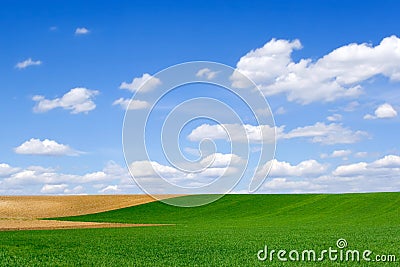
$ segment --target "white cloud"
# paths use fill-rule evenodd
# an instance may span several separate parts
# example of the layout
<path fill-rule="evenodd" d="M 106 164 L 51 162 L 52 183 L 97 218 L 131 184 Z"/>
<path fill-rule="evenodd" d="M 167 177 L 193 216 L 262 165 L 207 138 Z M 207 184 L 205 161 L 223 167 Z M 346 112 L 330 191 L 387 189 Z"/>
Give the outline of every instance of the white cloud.
<path fill-rule="evenodd" d="M 126 89 L 132 92 L 136 92 L 138 91 L 142 93 L 148 92 L 152 90 L 158 86 L 161 85 L 161 80 L 146 73 L 141 76 L 143 77 L 134 78 L 131 83 L 123 82 L 121 84 L 119 88 L 122 89 Z"/>
<path fill-rule="evenodd" d="M 297 180 L 286 178 L 275 178 L 271 179 L 267 179 L 263 186 L 262 185 L 261 191 L 271 193 L 313 193 L 322 192 L 326 190 L 326 186 L 317 184 L 310 180 Z"/>
<path fill-rule="evenodd" d="M 349 151 L 348 149 L 346 150 L 335 150 L 330 154 L 329 155 L 325 154 L 321 154 L 321 158 L 336 158 L 340 157 L 344 159 L 347 159 L 347 156 L 351 154 L 352 153 L 350 149 Z"/>
<path fill-rule="evenodd" d="M 67 110 L 71 110 L 71 114 L 86 113 L 97 108 L 93 100 L 94 96 L 98 95 L 100 93 L 95 90 L 91 90 L 84 88 L 74 88 L 65 94 L 60 98 L 56 98 L 51 100 L 47 99 L 43 96 L 37 95 L 32 98 L 33 101 L 37 102 L 33 109 L 35 113 L 36 112 L 40 113 L 49 111 L 56 108 L 62 108 Z"/>
<path fill-rule="evenodd" d="M 268 162 L 262 166 L 257 170 L 256 176 L 265 175 L 270 168 L 269 176 L 272 177 L 314 177 L 322 174 L 326 172 L 328 166 L 320 163 L 312 159 L 303 161 L 296 165 L 291 165 L 290 163 L 283 161 L 279 161 L 275 159 Z"/>
<path fill-rule="evenodd" d="M 217 76 L 218 72 L 216 71 L 212 71 L 208 68 L 202 68 L 204 69 L 200 69 L 196 74 L 196 76 L 201 78 L 205 77 L 208 80 L 212 80 Z"/>
<path fill-rule="evenodd" d="M 338 166 L 333 172 L 334 175 L 344 177 L 367 176 L 375 177 L 377 179 L 383 175 L 393 175 L 397 178 L 400 171 L 400 156 L 394 155 L 388 155 L 371 163 L 362 162 L 346 165 Z"/>
<path fill-rule="evenodd" d="M 21 169 L 18 168 L 14 168 L 9 165 L 5 163 L 0 163 L 0 177 L 7 176 L 17 172 Z"/>
<path fill-rule="evenodd" d="M 29 58 L 24 61 L 20 62 L 17 63 L 15 67 L 18 69 L 24 69 L 30 66 L 37 66 L 42 64 L 42 61 L 38 60 L 35 61 L 30 58 Z"/>
<path fill-rule="evenodd" d="M 263 125 L 255 126 L 247 124 L 242 125 L 238 124 L 225 124 L 217 125 L 203 124 L 194 129 L 188 136 L 189 141 L 200 141 L 206 138 L 215 140 L 219 139 L 236 141 L 243 142 L 247 142 L 248 139 L 250 143 L 251 142 L 273 142 L 276 134 L 278 137 L 283 131 L 283 127 L 272 127 L 268 125 Z"/>
<path fill-rule="evenodd" d="M 187 136 L 190 141 L 200 141 L 207 138 L 215 140 L 222 139 L 243 142 L 258 143 L 262 141 L 267 142 L 273 142 L 275 137 L 278 140 L 282 139 L 305 138 L 311 138 L 311 142 L 329 145 L 354 143 L 358 141 L 363 137 L 368 136 L 367 132 L 359 131 L 353 131 L 344 127 L 340 124 L 332 123 L 327 125 L 321 122 L 318 122 L 313 125 L 296 128 L 286 133 L 284 131 L 285 126 L 271 127 L 268 125 L 262 125 L 256 126 L 245 124 L 246 125 L 234 124 L 224 124 L 216 125 L 204 124 L 197 127 Z"/>
<path fill-rule="evenodd" d="M 120 191 L 118 187 L 118 185 L 110 185 L 105 187 L 102 189 L 98 191 L 101 193 L 113 193 L 118 192 Z"/>
<path fill-rule="evenodd" d="M 275 167 L 281 176 L 276 177 L 272 175 L 257 192 L 262 193 L 341 193 L 364 192 L 396 192 L 400 191 L 400 180 L 398 175 L 400 170 L 400 156 L 394 155 L 388 155 L 369 163 L 361 162 L 338 166 L 331 172 L 321 170 L 321 172 L 313 176 L 299 177 L 300 171 L 296 170 L 291 173 L 295 166 L 288 163 L 281 162 Z M 293 172 L 297 176 L 290 176 Z"/>
<path fill-rule="evenodd" d="M 71 189 L 67 188 L 64 190 L 64 194 L 83 194 L 85 190 L 85 188 L 83 186 L 79 185 Z"/>
<path fill-rule="evenodd" d="M 40 193 L 49 194 L 57 194 L 64 193 L 68 186 L 67 184 L 55 184 L 53 185 L 49 184 L 45 184 L 40 191 Z"/>
<path fill-rule="evenodd" d="M 83 27 L 78 27 L 77 29 L 76 27 L 75 34 L 76 35 L 85 35 L 90 33 L 90 32 L 87 28 Z"/>
<path fill-rule="evenodd" d="M 232 154 L 215 153 L 203 158 L 199 163 L 195 169 L 200 171 L 194 172 L 190 172 L 182 171 L 173 167 L 161 164 L 154 161 L 136 161 L 131 163 L 129 168 L 132 174 L 137 180 L 156 181 L 160 176 L 164 179 L 168 181 L 183 187 L 203 186 L 218 178 L 228 175 L 237 174 L 238 170 L 236 167 L 245 163 L 239 156 Z"/>
<path fill-rule="evenodd" d="M 374 168 L 400 168 L 400 156 L 394 155 L 386 155 L 386 156 L 373 162 L 371 165 Z"/>
<path fill-rule="evenodd" d="M 333 122 L 341 121 L 342 119 L 342 115 L 340 114 L 334 114 L 332 115 L 327 117 L 327 120 Z"/>
<path fill-rule="evenodd" d="M 377 119 L 388 118 L 392 118 L 397 116 L 397 112 L 390 104 L 386 103 L 381 105 L 375 110 L 374 115 L 368 114 L 364 116 L 364 119 Z"/>
<path fill-rule="evenodd" d="M 39 139 L 31 138 L 30 140 L 26 141 L 19 146 L 14 149 L 17 154 L 39 155 L 54 156 L 60 156 L 65 155 L 72 156 L 76 156 L 82 153 L 73 149 L 67 145 L 60 144 L 53 140 L 45 139 L 43 141 Z"/>
<path fill-rule="evenodd" d="M 122 109 L 127 110 L 134 110 L 145 109 L 149 107 L 150 105 L 148 102 L 140 100 L 134 100 L 128 99 L 120 98 L 116 100 L 115 100 L 112 105 L 120 105 Z"/>
<path fill-rule="evenodd" d="M 351 150 L 336 150 L 332 152 L 331 157 L 343 157 L 347 156 L 351 154 Z"/>
<path fill-rule="evenodd" d="M 311 142 L 315 143 L 319 143 L 328 145 L 339 144 L 345 144 L 354 143 L 358 141 L 363 137 L 368 136 L 367 132 L 359 131 L 353 131 L 349 129 L 342 126 L 341 124 L 333 123 L 327 125 L 321 122 L 317 122 L 316 124 L 310 126 L 298 127 L 283 135 L 282 138 L 287 139 L 306 137 L 307 138 L 311 138 Z"/>
<path fill-rule="evenodd" d="M 273 39 L 262 47 L 251 51 L 241 58 L 237 64 L 237 70 L 247 76 L 258 85 L 260 85 L 262 89 L 264 84 L 273 83 L 275 79 L 284 73 L 288 65 L 291 61 L 291 54 L 293 50 L 297 50 L 302 48 L 301 44 L 299 40 L 295 40 L 291 42 L 284 40 L 279 40 Z M 248 86 L 247 81 L 243 80 L 241 75 L 235 71 L 231 78 L 233 87 L 244 88 Z"/>
<path fill-rule="evenodd" d="M 302 48 L 299 40 L 290 41 L 273 39 L 260 48 L 251 51 L 241 58 L 237 64 L 237 70 L 246 75 L 256 83 L 266 96 L 280 94 L 286 94 L 288 100 L 304 104 L 319 101 L 333 101 L 340 98 L 357 97 L 362 93 L 361 83 L 366 80 L 377 75 L 383 75 L 394 81 L 400 80 L 400 39 L 395 36 L 391 36 L 383 39 L 380 44 L 374 47 L 368 44 L 351 44 L 340 47 L 315 61 L 311 59 L 304 59 L 294 62 L 291 56 L 292 52 Z M 244 82 L 240 75 L 235 72 L 231 78 L 233 87 L 245 88 L 250 86 Z"/>

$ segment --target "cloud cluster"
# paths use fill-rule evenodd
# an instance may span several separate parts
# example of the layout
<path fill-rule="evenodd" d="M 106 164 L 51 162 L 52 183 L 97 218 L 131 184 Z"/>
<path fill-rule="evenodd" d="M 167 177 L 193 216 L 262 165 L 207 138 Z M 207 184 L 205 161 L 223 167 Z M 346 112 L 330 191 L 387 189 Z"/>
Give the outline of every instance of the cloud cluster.
<path fill-rule="evenodd" d="M 41 113 L 49 111 L 56 108 L 62 108 L 66 110 L 70 110 L 72 114 L 85 113 L 95 109 L 96 105 L 93 101 L 94 97 L 100 93 L 95 90 L 90 90 L 86 88 L 78 88 L 74 88 L 65 94 L 60 98 L 51 99 L 47 99 L 43 96 L 39 95 L 36 95 L 31 99 L 37 103 L 33 108 L 34 112 Z"/>
<path fill-rule="evenodd" d="M 319 101 L 333 101 L 340 98 L 353 97 L 359 96 L 362 92 L 361 83 L 377 75 L 382 75 L 394 81 L 400 80 L 400 39 L 394 35 L 383 39 L 379 45 L 373 46 L 365 43 L 359 44 L 354 43 L 340 47 L 315 61 L 311 59 L 302 59 L 295 63 L 292 58 L 292 52 L 302 48 L 300 40 L 281 40 L 273 39 L 260 48 L 251 51 L 241 58 L 237 64 L 237 70 L 243 73 L 255 82 L 266 96 L 281 94 L 286 94 L 288 100 L 304 104 Z M 233 87 L 245 88 L 251 85 L 244 83 L 239 73 L 234 72 L 231 78 Z"/>
<path fill-rule="evenodd" d="M 197 187 L 206 185 L 218 178 L 224 177 L 226 175 L 231 175 L 239 172 L 237 166 L 246 163 L 240 157 L 234 154 L 230 154 L 214 153 L 202 159 L 199 163 L 199 172 L 188 172 L 182 171 L 170 166 L 164 165 L 154 161 L 136 161 L 131 163 L 129 169 L 133 176 L 138 180 L 145 180 L 149 181 L 153 180 L 155 181 L 161 177 L 171 183 L 184 187 Z"/>
<path fill-rule="evenodd" d="M 67 145 L 57 143 L 56 141 L 47 139 L 42 140 L 33 138 L 29 139 L 31 140 L 26 141 L 19 146 L 13 150 L 18 154 L 34 155 L 57 156 L 67 155 L 70 156 L 76 156 L 82 153 L 82 152 L 73 149 Z"/>
<path fill-rule="evenodd" d="M 327 124 L 320 122 L 318 122 L 313 125 L 295 128 L 288 132 L 284 131 L 285 126 L 276 127 L 272 127 L 268 125 L 262 125 L 256 126 L 245 124 L 246 125 L 234 124 L 223 124 L 217 125 L 203 124 L 197 127 L 187 136 L 190 141 L 200 141 L 205 138 L 216 140 L 220 139 L 225 140 L 229 140 L 243 142 L 258 143 L 262 141 L 265 142 L 273 142 L 275 137 L 278 140 L 284 139 L 303 138 L 309 138 L 311 142 L 329 145 L 338 144 L 347 144 L 354 143 L 369 135 L 362 131 L 353 131 L 350 129 L 344 127 L 340 124 L 335 123 Z"/>
<path fill-rule="evenodd" d="M 338 166 L 332 171 L 328 171 L 326 166 L 316 162 L 305 164 L 303 162 L 312 162 L 312 160 L 304 161 L 295 166 L 288 163 L 274 160 L 271 171 L 271 175 L 266 181 L 258 192 L 261 193 L 340 193 L 363 192 L 395 192 L 400 190 L 400 180 L 398 176 L 400 169 L 400 156 L 396 155 L 387 155 L 372 162 L 360 162 Z M 311 166 L 313 163 L 316 167 L 317 171 L 308 174 L 298 167 L 301 165 Z M 302 169 L 307 170 L 307 168 Z"/>
<path fill-rule="evenodd" d="M 263 125 L 255 126 L 247 124 L 242 125 L 238 124 L 218 124 L 214 125 L 206 124 L 202 124 L 194 129 L 188 136 L 189 141 L 200 141 L 204 139 L 209 139 L 218 140 L 218 139 L 235 141 L 242 142 L 258 143 L 262 142 L 266 142 L 270 143 L 275 140 L 275 135 L 283 133 L 283 127 L 272 127 L 268 125 Z"/>
<path fill-rule="evenodd" d="M 130 176 L 126 168 L 123 168 L 110 160 L 101 171 L 90 172 L 82 175 L 61 173 L 51 168 L 46 168 L 38 166 L 32 166 L 25 168 L 16 168 L 4 163 L 0 164 L 0 194 L 17 194 L 21 195 L 32 194 L 71 194 L 94 193 L 138 193 L 139 191 Z"/>

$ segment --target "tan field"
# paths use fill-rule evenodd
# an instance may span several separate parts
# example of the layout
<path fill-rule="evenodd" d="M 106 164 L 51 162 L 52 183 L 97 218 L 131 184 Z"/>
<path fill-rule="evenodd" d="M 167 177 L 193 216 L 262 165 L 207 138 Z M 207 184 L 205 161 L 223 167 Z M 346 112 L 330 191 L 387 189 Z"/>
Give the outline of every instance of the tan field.
<path fill-rule="evenodd" d="M 82 196 L 0 196 L 0 230 L 19 230 L 42 229 L 58 229 L 81 228 L 127 227 L 140 226 L 149 226 L 151 225 L 123 224 L 85 222 L 50 221 L 38 220 L 41 218 L 47 218 L 88 214 L 123 208 L 155 201 L 155 199 L 146 195 L 86 195 Z M 174 195 L 165 195 L 161 196 L 157 196 L 157 198 L 167 198 L 174 197 Z"/>

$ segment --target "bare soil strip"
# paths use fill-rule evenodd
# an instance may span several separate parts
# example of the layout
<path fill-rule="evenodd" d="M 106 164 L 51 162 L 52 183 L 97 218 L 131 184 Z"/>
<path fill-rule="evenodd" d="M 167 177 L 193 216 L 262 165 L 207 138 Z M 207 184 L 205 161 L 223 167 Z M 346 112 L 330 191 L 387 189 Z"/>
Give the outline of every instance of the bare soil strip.
<path fill-rule="evenodd" d="M 0 196 L 0 218 L 48 218 L 70 216 L 81 215 L 95 213 L 128 207 L 152 202 L 157 200 L 147 195 L 72 195 L 70 196 Z M 174 197 L 177 195 L 159 195 L 158 198 L 169 198 Z"/>
<path fill-rule="evenodd" d="M 133 224 L 111 223 L 81 222 L 46 220 L 38 220 L 41 218 L 49 218 L 81 215 L 95 213 L 117 209 L 138 205 L 156 201 L 153 197 L 146 195 L 77 195 L 69 196 L 0 196 L 0 231 L 9 230 L 30 230 L 53 229 L 93 228 L 126 227 L 151 226 L 159 226 L 162 224 Z M 177 195 L 158 195 L 157 199 L 176 197 Z"/>
<path fill-rule="evenodd" d="M 8 219 L 6 220 L 0 220 L 0 231 L 30 230 L 44 230 L 67 229 L 72 229 L 95 228 L 109 228 L 132 227 L 157 226 L 165 226 L 169 224 L 135 224 L 113 223 L 84 222 L 67 221 L 47 220 L 24 220 Z"/>

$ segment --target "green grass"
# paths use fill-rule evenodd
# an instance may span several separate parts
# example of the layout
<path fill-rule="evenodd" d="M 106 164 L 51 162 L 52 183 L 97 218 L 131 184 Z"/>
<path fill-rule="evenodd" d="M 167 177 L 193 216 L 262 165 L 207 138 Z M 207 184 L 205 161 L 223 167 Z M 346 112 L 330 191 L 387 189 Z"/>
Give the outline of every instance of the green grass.
<path fill-rule="evenodd" d="M 0 265 L 15 265 L 20 266 L 45 265 L 134 266 L 353 266 L 399 266 L 400 252 L 400 193 L 376 193 L 370 194 L 318 195 L 227 195 L 218 201 L 205 206 L 194 208 L 177 208 L 158 202 L 101 213 L 74 217 L 58 218 L 64 220 L 136 223 L 168 223 L 176 226 L 104 229 L 79 229 L 73 230 L 0 232 Z M 397 256 L 397 263 L 334 263 L 326 260 L 322 263 L 302 262 L 288 262 L 284 264 L 276 259 L 272 262 L 259 262 L 255 254 L 266 245 L 271 249 L 299 250 L 312 249 L 319 251 L 331 247 L 336 248 L 336 241 L 340 238 L 345 238 L 349 244 L 348 249 L 371 250 L 376 254 L 393 254 Z"/>

